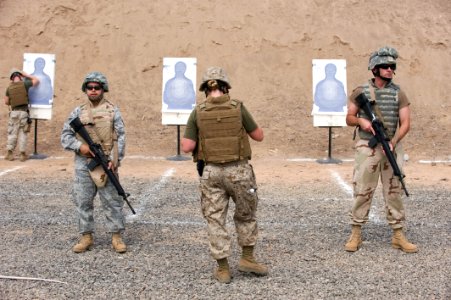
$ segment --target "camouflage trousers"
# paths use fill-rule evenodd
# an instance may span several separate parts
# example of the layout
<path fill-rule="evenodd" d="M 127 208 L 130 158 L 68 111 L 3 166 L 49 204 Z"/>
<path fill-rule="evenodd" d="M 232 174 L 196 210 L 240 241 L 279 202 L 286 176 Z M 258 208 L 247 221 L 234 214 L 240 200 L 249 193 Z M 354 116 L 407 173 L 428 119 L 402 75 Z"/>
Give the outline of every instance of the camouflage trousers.
<path fill-rule="evenodd" d="M 235 211 L 233 217 L 238 238 L 238 244 L 241 246 L 248 246 L 255 245 L 258 232 L 256 214 L 258 201 L 256 181 L 252 166 L 248 163 L 240 162 L 236 163 L 229 163 L 224 165 L 212 164 L 206 164 L 200 181 L 201 201 L 202 212 L 208 224 L 208 233 L 211 255 L 216 260 L 231 256 L 231 239 L 226 227 L 226 221 L 229 204 L 229 198 L 232 198 L 235 204 Z"/>
<path fill-rule="evenodd" d="M 95 231 L 94 216 L 94 198 L 98 192 L 102 207 L 102 208 L 106 218 L 106 225 L 108 232 L 114 233 L 123 231 L 125 228 L 124 223 L 124 217 L 122 212 L 124 201 L 122 197 L 118 195 L 116 190 L 109 180 L 104 187 L 97 187 L 91 178 L 87 169 L 76 169 L 73 192 L 73 200 L 76 206 L 78 213 L 78 217 L 79 231 L 81 234 L 86 233 L 91 233 Z"/>
<path fill-rule="evenodd" d="M 367 222 L 372 200 L 380 177 L 381 181 L 385 206 L 386 218 L 390 226 L 394 229 L 403 227 L 403 223 L 405 219 L 405 212 L 401 196 L 402 192 L 401 185 L 397 177 L 393 174 L 393 170 L 379 144 L 375 149 L 369 148 L 367 140 L 359 140 L 356 144 L 355 164 L 353 177 L 354 197 L 354 204 L 351 213 L 351 224 L 356 225 L 361 225 Z M 398 144 L 395 150 L 398 166 L 402 169 L 403 159 L 402 145 Z"/>
<path fill-rule="evenodd" d="M 19 152 L 26 152 L 27 144 L 27 133 L 29 124 L 27 123 L 28 115 L 27 111 L 11 111 L 9 117 L 8 129 L 7 146 L 7 150 L 13 151 L 16 147 L 18 142 Z"/>

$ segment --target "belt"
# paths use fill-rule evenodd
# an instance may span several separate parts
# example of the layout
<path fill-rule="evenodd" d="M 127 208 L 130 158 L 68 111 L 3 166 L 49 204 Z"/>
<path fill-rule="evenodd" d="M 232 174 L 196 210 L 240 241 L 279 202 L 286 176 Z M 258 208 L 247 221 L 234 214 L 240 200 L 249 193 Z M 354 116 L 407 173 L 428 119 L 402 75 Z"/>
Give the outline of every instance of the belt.
<path fill-rule="evenodd" d="M 236 161 L 221 163 L 215 163 L 207 162 L 206 165 L 208 165 L 222 167 L 236 166 L 238 165 L 247 164 L 248 162 L 248 160 L 246 159 L 242 160 Z"/>
<path fill-rule="evenodd" d="M 21 106 L 17 106 L 11 109 L 14 111 L 27 111 L 28 109 L 28 105 L 19 105 Z"/>

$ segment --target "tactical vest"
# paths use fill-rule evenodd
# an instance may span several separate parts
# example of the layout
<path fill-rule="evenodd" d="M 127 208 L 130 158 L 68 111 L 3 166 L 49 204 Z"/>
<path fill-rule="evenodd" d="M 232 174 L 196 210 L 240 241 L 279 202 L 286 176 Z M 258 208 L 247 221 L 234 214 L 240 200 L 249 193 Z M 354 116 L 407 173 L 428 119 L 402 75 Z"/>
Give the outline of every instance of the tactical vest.
<path fill-rule="evenodd" d="M 20 81 L 21 82 L 13 82 L 9 85 L 8 90 L 9 97 L 10 101 L 10 105 L 13 110 L 17 107 L 19 106 L 28 105 L 29 101 L 28 100 L 28 94 L 24 82 Z"/>
<path fill-rule="evenodd" d="M 242 103 L 237 100 L 232 100 L 228 97 L 211 98 L 196 106 L 197 122 L 197 126 L 199 130 L 199 139 L 197 155 L 198 159 L 201 159 L 208 163 L 223 163 L 243 160 L 251 158 L 251 149 L 247 133 L 242 123 L 241 107 Z"/>
<path fill-rule="evenodd" d="M 114 115 L 114 105 L 104 98 L 96 107 L 91 107 L 91 103 L 87 103 L 81 106 L 80 117 L 81 123 L 84 124 L 86 129 L 94 143 L 97 143 L 101 145 L 103 150 L 106 155 L 110 155 L 113 149 L 115 138 L 113 125 Z M 86 143 L 81 137 L 77 135 L 77 138 L 83 142 Z"/>
<path fill-rule="evenodd" d="M 390 83 L 383 88 L 378 89 L 374 87 L 374 92 L 376 99 L 372 99 L 369 83 L 362 86 L 365 95 L 371 102 L 375 100 L 380 109 L 383 119 L 384 126 L 387 134 L 390 139 L 394 136 L 398 126 L 399 120 L 399 101 L 398 96 L 399 86 L 395 85 L 394 83 Z M 359 129 L 359 138 L 369 140 L 374 136 L 370 133 Z M 361 108 L 358 116 L 366 119 L 370 121 L 370 119 Z M 378 119 L 379 117 L 375 114 Z"/>

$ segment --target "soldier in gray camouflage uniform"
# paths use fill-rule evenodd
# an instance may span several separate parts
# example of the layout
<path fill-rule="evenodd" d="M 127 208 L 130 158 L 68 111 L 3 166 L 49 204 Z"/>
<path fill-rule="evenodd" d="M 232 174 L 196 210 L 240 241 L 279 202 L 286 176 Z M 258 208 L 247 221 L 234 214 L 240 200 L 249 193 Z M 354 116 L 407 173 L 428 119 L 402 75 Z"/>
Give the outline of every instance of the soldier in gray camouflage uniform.
<path fill-rule="evenodd" d="M 201 175 L 200 184 L 202 213 L 207 221 L 211 255 L 218 262 L 218 267 L 214 272 L 214 276 L 220 283 L 231 283 L 231 277 L 228 258 L 231 254 L 231 239 L 226 228 L 226 219 L 230 196 L 235 203 L 234 221 L 238 237 L 238 243 L 242 248 L 242 254 L 239 264 L 238 269 L 243 272 L 253 273 L 257 275 L 267 275 L 268 271 L 267 267 L 256 262 L 253 253 L 258 233 L 256 214 L 258 201 L 256 181 L 252 166 L 247 162 L 251 157 L 251 151 L 248 136 L 257 141 L 263 141 L 263 131 L 255 122 L 241 101 L 230 98 L 228 91 L 231 87 L 226 74 L 223 69 L 216 67 L 210 67 L 203 76 L 199 91 L 204 91 L 206 95 L 206 100 L 197 106 L 190 115 L 182 143 L 182 151 L 187 152 L 193 152 L 196 161 L 205 161 L 205 166 Z"/>
<path fill-rule="evenodd" d="M 387 220 L 394 232 L 392 240 L 392 246 L 405 252 L 412 253 L 418 251 L 417 247 L 406 239 L 403 232 L 405 217 L 405 211 L 401 197 L 402 193 L 401 185 L 386 157 L 380 144 L 373 149 L 369 147 L 368 142 L 375 135 L 369 118 L 362 109 L 360 109 L 356 100 L 357 96 L 364 93 L 370 101 L 375 101 L 374 111 L 383 122 L 387 135 L 390 139 L 390 146 L 397 158 L 398 165 L 402 168 L 403 156 L 401 141 L 406 135 L 410 128 L 410 103 L 406 95 L 400 87 L 392 82 L 398 56 L 397 50 L 390 47 L 383 47 L 371 54 L 368 69 L 372 71 L 374 78 L 355 89 L 349 99 L 346 121 L 348 126 L 357 126 L 359 138 L 356 144 L 356 152 L 353 181 L 355 202 L 351 212 L 352 233 L 344 249 L 350 252 L 356 252 L 362 244 L 361 233 L 361 226 L 367 222 L 373 196 L 380 177 L 382 185 Z"/>
<path fill-rule="evenodd" d="M 73 252 L 80 253 L 86 251 L 93 245 L 93 233 L 95 228 L 93 214 L 94 205 L 93 200 L 98 192 L 106 218 L 106 224 L 108 232 L 112 233 L 112 245 L 116 252 L 121 253 L 126 252 L 126 246 L 121 237 L 121 232 L 125 230 L 123 211 L 124 200 L 118 193 L 107 177 L 100 165 L 92 171 L 88 170 L 87 165 L 92 156 L 88 145 L 71 129 L 70 122 L 78 116 L 95 143 L 102 145 L 103 151 L 110 159 L 109 165 L 116 173 L 125 152 L 125 127 L 119 109 L 104 97 L 104 93 L 109 91 L 107 79 L 101 72 L 91 72 L 85 78 L 82 85 L 82 91 L 86 93 L 89 101 L 74 109 L 65 123 L 62 131 L 61 142 L 65 150 L 75 151 L 75 177 L 73 189 L 73 198 L 78 212 L 80 240 L 73 248 Z"/>

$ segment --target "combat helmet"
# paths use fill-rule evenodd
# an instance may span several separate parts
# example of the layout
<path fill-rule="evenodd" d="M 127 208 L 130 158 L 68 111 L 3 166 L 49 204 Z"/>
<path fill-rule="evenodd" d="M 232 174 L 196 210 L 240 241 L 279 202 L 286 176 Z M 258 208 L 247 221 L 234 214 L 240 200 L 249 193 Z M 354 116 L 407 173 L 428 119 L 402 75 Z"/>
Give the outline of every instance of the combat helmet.
<path fill-rule="evenodd" d="M 398 57 L 398 53 L 396 49 L 388 46 L 384 46 L 379 49 L 371 54 L 369 61 L 368 70 L 372 70 L 375 67 L 382 64 L 396 64 L 396 60 Z"/>
<path fill-rule="evenodd" d="M 102 85 L 104 92 L 108 92 L 109 91 L 107 77 L 106 79 L 105 75 L 100 72 L 95 71 L 95 72 L 88 73 L 85 78 L 82 85 L 81 89 L 84 93 L 86 91 L 86 87 L 87 83 L 92 82 L 96 82 Z"/>
<path fill-rule="evenodd" d="M 10 80 L 12 80 L 14 75 L 19 74 L 17 75 L 23 76 L 22 73 L 23 72 L 18 69 L 14 68 L 10 70 Z"/>
<path fill-rule="evenodd" d="M 209 67 L 203 75 L 201 81 L 201 83 L 199 89 L 201 91 L 205 91 L 206 89 L 206 83 L 210 80 L 216 80 L 221 81 L 225 83 L 228 89 L 232 89 L 231 88 L 230 82 L 226 73 L 225 70 L 219 67 L 213 66 L 214 67 Z"/>

